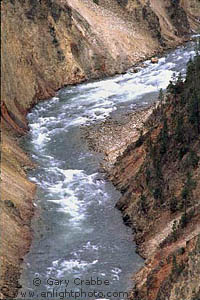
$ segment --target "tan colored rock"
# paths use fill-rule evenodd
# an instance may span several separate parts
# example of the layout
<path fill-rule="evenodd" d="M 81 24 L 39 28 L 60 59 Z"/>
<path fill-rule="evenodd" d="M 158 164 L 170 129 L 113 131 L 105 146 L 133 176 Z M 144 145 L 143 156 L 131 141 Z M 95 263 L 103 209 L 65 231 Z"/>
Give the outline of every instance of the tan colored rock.
<path fill-rule="evenodd" d="M 151 63 L 155 64 L 158 63 L 159 59 L 157 57 L 153 57 L 152 59 L 151 57 Z"/>

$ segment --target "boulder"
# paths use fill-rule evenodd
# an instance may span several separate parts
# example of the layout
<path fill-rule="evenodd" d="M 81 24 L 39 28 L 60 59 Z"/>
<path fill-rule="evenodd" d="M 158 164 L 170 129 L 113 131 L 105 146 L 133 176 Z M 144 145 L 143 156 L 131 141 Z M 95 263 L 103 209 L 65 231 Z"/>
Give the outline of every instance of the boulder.
<path fill-rule="evenodd" d="M 153 64 L 158 63 L 159 59 L 156 57 L 152 57 L 151 59 L 151 63 L 155 63 Z"/>

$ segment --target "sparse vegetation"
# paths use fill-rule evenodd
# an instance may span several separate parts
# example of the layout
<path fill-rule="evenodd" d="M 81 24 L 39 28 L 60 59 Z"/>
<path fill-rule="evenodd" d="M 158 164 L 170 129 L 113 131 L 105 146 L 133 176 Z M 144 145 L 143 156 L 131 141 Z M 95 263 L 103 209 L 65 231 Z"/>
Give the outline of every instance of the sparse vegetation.
<path fill-rule="evenodd" d="M 172 196 L 170 200 L 170 211 L 173 213 L 177 211 L 178 209 L 178 201 L 176 197 L 174 196 Z"/>
<path fill-rule="evenodd" d="M 145 215 L 148 211 L 148 204 L 146 196 L 143 194 L 142 193 L 140 200 L 142 213 L 143 212 Z"/>
<path fill-rule="evenodd" d="M 167 89 L 168 95 L 167 94 L 168 102 L 165 101 L 165 97 L 161 89 L 158 97 L 159 105 L 154 111 L 152 115 L 154 127 L 161 127 L 160 132 L 154 140 L 151 135 L 151 131 L 146 141 L 146 145 L 149 154 L 148 159 L 148 164 L 146 161 L 146 181 L 149 191 L 153 196 L 156 201 L 155 206 L 160 205 L 158 201 L 159 198 L 161 203 L 168 201 L 171 213 L 184 209 L 191 205 L 192 197 L 192 191 L 195 187 L 192 177 L 192 172 L 198 165 L 199 161 L 199 157 L 196 150 L 191 147 L 199 137 L 200 123 L 200 114 L 199 110 L 200 104 L 200 58 L 199 51 L 200 47 L 198 42 L 196 49 L 196 56 L 188 62 L 186 78 L 184 82 L 181 72 L 178 76 L 174 73 Z M 168 161 L 174 161 L 178 158 L 181 171 L 184 177 L 186 176 L 186 181 L 181 192 L 180 197 L 176 197 L 172 194 L 167 194 L 168 197 L 164 197 L 166 187 L 167 187 L 163 173 L 163 167 L 166 166 Z M 141 135 L 139 140 L 142 140 Z"/>
<path fill-rule="evenodd" d="M 200 110 L 200 47 L 198 43 L 196 47 L 196 56 L 188 62 L 186 77 L 184 80 L 182 74 L 174 74 L 168 86 L 166 96 L 161 89 L 158 98 L 159 102 L 148 121 L 152 126 L 146 135 L 141 134 L 139 139 L 134 145 L 145 148 L 147 155 L 145 160 L 136 176 L 136 186 L 139 185 L 145 176 L 143 191 L 140 196 L 139 201 L 142 214 L 150 215 L 150 219 L 159 211 L 168 209 L 171 214 L 175 214 L 176 218 L 172 226 L 172 229 L 168 236 L 161 242 L 160 247 L 162 248 L 171 243 L 176 242 L 196 215 L 195 207 L 199 200 L 193 195 L 197 184 L 195 176 L 199 164 Z M 175 268 L 178 275 L 183 268 L 181 265 Z"/>
<path fill-rule="evenodd" d="M 181 274 L 185 267 L 183 263 L 178 264 L 176 260 L 176 256 L 174 255 L 173 254 L 172 265 L 173 263 L 173 268 L 172 272 L 173 272 L 175 276 L 179 276 Z"/>
<path fill-rule="evenodd" d="M 172 230 L 172 235 L 175 242 L 177 239 L 177 223 L 176 219 L 173 223 Z"/>

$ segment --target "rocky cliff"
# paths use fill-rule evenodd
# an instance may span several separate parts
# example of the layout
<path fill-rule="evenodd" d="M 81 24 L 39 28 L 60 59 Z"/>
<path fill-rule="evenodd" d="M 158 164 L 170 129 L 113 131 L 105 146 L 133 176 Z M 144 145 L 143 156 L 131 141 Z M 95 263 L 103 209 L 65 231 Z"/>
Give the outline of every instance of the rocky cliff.
<path fill-rule="evenodd" d="M 199 25 L 198 17 L 199 1 L 170 1 L 165 0 L 159 1 L 129 0 L 125 1 L 59 0 L 54 1 L 50 0 L 5 0 L 1 2 L 2 14 L 2 47 L 1 51 L 2 59 L 1 71 L 2 75 L 2 86 L 1 119 L 2 129 L 1 192 L 2 197 L 1 202 L 1 298 L 14 297 L 17 293 L 21 262 L 30 245 L 31 239 L 30 220 L 33 213 L 32 201 L 36 187 L 26 179 L 26 169 L 34 166 L 17 145 L 17 138 L 27 132 L 28 128 L 26 117 L 28 110 L 38 101 L 53 96 L 56 90 L 65 85 L 77 83 L 87 79 L 101 77 L 122 72 L 136 62 L 165 48 L 174 46 L 186 39 L 191 31 L 196 29 Z M 178 18 L 179 23 L 173 22 Z"/>
<path fill-rule="evenodd" d="M 169 82 L 168 93 L 164 98 L 162 91 L 159 96 L 159 103 L 147 120 L 144 128 L 145 134 L 141 134 L 139 138 L 128 146 L 121 156 L 119 156 L 111 172 L 110 178 L 121 191 L 123 195 L 116 205 L 122 212 L 125 223 L 133 228 L 139 253 L 146 259 L 145 266 L 135 277 L 136 284 L 129 298 L 136 300 L 185 299 L 200 299 L 200 283 L 199 279 L 200 269 L 200 251 L 199 247 L 200 235 L 200 132 L 200 81 L 200 54 L 194 60 L 188 63 L 187 75 L 185 83 L 180 76 L 173 82 Z"/>
<path fill-rule="evenodd" d="M 59 88 L 63 85 L 77 83 L 86 79 L 104 76 L 124 71 L 136 62 L 161 50 L 165 47 L 174 46 L 183 41 L 191 31 L 199 26 L 197 15 L 199 7 L 198 1 L 191 1 L 191 7 L 183 1 L 179 4 L 175 1 L 159 1 L 159 6 L 157 1 L 118 1 L 114 0 L 108 1 L 82 1 L 78 0 L 70 1 L 53 0 L 37 1 L 7 0 L 2 3 L 2 72 L 3 76 L 2 85 L 2 103 L 4 120 L 21 133 L 27 130 L 25 115 L 27 110 L 40 99 L 48 98 Z"/>

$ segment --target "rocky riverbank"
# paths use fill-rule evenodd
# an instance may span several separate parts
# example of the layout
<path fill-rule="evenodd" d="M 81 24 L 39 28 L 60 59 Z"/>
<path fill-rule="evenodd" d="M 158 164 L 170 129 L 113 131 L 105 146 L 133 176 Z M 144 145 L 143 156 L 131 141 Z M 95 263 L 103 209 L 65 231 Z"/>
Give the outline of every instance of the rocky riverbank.
<path fill-rule="evenodd" d="M 143 133 L 147 130 L 145 124 L 145 123 L 152 112 L 154 106 L 149 107 L 122 114 L 116 118 L 114 117 L 109 117 L 104 121 L 98 124 L 85 126 L 84 125 L 82 129 L 84 138 L 86 138 L 90 149 L 102 154 L 104 158 L 102 162 L 102 166 L 108 173 L 110 169 L 111 170 L 117 159 L 123 153 L 130 143 L 136 141 L 142 133 Z"/>

